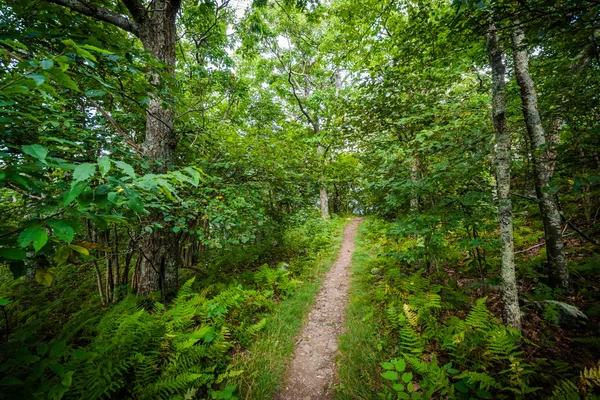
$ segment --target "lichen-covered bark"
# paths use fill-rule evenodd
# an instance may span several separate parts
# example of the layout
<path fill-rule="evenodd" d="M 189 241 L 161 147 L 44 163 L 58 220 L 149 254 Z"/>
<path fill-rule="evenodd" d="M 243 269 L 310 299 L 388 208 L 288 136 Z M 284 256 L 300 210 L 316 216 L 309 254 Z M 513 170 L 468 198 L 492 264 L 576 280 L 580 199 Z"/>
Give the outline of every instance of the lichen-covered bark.
<path fill-rule="evenodd" d="M 556 200 L 549 190 L 549 183 L 553 173 L 554 165 L 551 153 L 552 143 L 548 143 L 540 118 L 537 102 L 537 95 L 534 83 L 529 73 L 529 58 L 527 52 L 523 47 L 524 32 L 520 29 L 516 29 L 512 35 L 513 53 L 516 77 L 520 88 L 522 104 L 522 109 L 532 149 L 531 155 L 534 168 L 534 177 L 537 196 L 539 203 L 544 226 L 549 270 L 550 282 L 552 286 L 568 289 L 569 285 L 569 276 L 562 237 L 560 215 Z"/>
<path fill-rule="evenodd" d="M 515 271 L 514 254 L 513 225 L 512 205 L 510 197 L 511 155 L 511 135 L 507 128 L 506 117 L 505 78 L 505 68 L 502 51 L 499 46 L 497 32 L 494 24 L 490 24 L 490 29 L 487 35 L 487 48 L 492 74 L 492 115 L 495 134 L 495 154 L 496 182 L 498 202 L 498 216 L 500 236 L 502 245 L 501 274 L 503 289 L 504 311 L 506 323 L 514 328 L 521 329 L 521 322 Z"/>
<path fill-rule="evenodd" d="M 320 206 L 321 218 L 325 219 L 329 218 L 329 200 L 326 186 L 325 182 L 324 171 L 324 149 L 320 144 L 317 148 L 317 154 L 321 165 L 320 170 L 321 179 L 320 194 Z M 318 128 L 314 128 L 315 136 L 319 135 L 318 134 Z"/>
<path fill-rule="evenodd" d="M 419 178 L 420 168 L 420 163 L 419 159 L 415 155 L 415 157 L 409 160 L 410 170 L 410 178 L 413 183 L 417 182 Z M 417 195 L 413 195 L 415 196 L 410 199 L 410 209 L 411 213 L 417 213 L 419 210 L 419 199 Z"/>
<path fill-rule="evenodd" d="M 320 189 L 320 206 L 321 216 L 324 220 L 325 219 L 329 218 L 329 210 L 328 195 L 326 187 L 323 184 Z"/>

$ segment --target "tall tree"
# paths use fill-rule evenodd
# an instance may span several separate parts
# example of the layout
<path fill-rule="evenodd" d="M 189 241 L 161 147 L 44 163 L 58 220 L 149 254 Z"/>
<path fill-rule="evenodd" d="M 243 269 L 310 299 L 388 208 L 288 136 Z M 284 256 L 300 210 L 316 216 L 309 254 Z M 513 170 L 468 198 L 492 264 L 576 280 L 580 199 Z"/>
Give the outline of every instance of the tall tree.
<path fill-rule="evenodd" d="M 158 88 L 164 84 L 165 76 L 173 76 L 176 59 L 176 46 L 177 42 L 176 19 L 181 4 L 179 0 L 156 0 L 146 4 L 138 0 L 122 0 L 122 4 L 128 11 L 130 16 L 124 15 L 120 12 L 77 0 L 46 0 L 99 20 L 109 23 L 131 33 L 140 39 L 145 49 L 149 50 L 165 67 L 163 73 L 149 69 L 147 76 L 149 83 Z M 177 246 L 174 234 L 158 231 L 154 231 L 147 236 L 141 247 L 142 260 L 137 285 L 139 294 L 147 294 L 161 289 L 172 290 L 177 287 Z M 141 152 L 155 163 L 153 167 L 156 172 L 165 172 L 174 161 L 174 152 L 177 141 L 174 125 L 173 104 L 163 107 L 164 100 L 151 94 L 146 114 L 146 130 Z M 158 217 L 155 212 L 150 218 L 155 221 Z"/>
<path fill-rule="evenodd" d="M 497 30 L 495 25 L 492 21 L 487 36 L 487 50 L 492 73 L 492 116 L 496 142 L 495 149 L 496 184 L 498 203 L 498 217 L 500 236 L 502 244 L 501 267 L 501 276 L 503 284 L 503 290 L 504 310 L 506 321 L 509 325 L 517 329 L 521 329 L 520 313 L 515 273 L 512 204 L 510 196 L 511 158 L 511 136 L 507 127 L 506 114 L 505 79 L 505 68 L 502 51 L 499 44 Z"/>
<path fill-rule="evenodd" d="M 561 230 L 561 218 L 557 202 L 549 186 L 554 168 L 551 151 L 548 150 L 556 144 L 551 142 L 556 135 L 546 137 L 539 113 L 536 88 L 529 71 L 529 55 L 523 42 L 525 37 L 523 30 L 517 21 L 518 28 L 513 31 L 512 38 L 513 54 L 516 78 L 520 89 L 523 114 L 531 146 L 531 153 L 536 191 L 544 227 L 551 285 L 568 289 L 569 285 L 569 276 Z"/>

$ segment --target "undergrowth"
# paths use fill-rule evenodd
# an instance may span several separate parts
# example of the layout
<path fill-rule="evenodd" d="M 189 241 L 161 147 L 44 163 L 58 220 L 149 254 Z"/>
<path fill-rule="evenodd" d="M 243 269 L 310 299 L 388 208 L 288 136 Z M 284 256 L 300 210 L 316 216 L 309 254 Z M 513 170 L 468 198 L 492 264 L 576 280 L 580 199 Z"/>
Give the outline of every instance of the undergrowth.
<path fill-rule="evenodd" d="M 240 254 L 223 251 L 212 268 L 222 269 L 217 279 L 207 281 L 202 273 L 188 279 L 172 300 L 164 302 L 153 296 L 143 297 L 128 296 L 105 310 L 89 297 L 94 293 L 92 276 L 83 270 L 77 276 L 84 282 L 78 282 L 57 271 L 52 288 L 38 289 L 34 282 L 28 282 L 35 290 L 26 292 L 18 286 L 7 283 L 3 286 L 3 296 L 11 299 L 9 310 L 12 328 L 7 342 L 0 347 L 0 399 L 89 399 L 112 398 L 155 399 L 236 399 L 238 383 L 243 383 L 253 372 L 237 361 L 248 348 L 253 349 L 259 338 L 270 337 L 285 326 L 285 336 L 293 337 L 294 321 L 297 326 L 317 289 L 319 274 L 329 265 L 328 261 L 338 245 L 345 220 L 336 218 L 324 222 L 318 217 L 304 217 L 290 223 L 279 237 L 269 240 L 262 253 L 248 246 L 248 251 L 256 256 L 251 261 L 239 266 Z M 35 307 L 46 302 L 55 302 L 40 315 Z M 287 354 L 289 342 L 280 354 L 280 363 Z M 61 289 L 74 296 L 59 296 Z M 40 318 L 50 318 L 40 325 Z M 54 315 L 49 310 L 61 310 Z M 71 286 L 79 290 L 65 290 Z"/>
<path fill-rule="evenodd" d="M 522 335 L 519 331 L 504 325 L 489 309 L 490 301 L 487 297 L 476 297 L 477 291 L 469 291 L 457 285 L 448 267 L 431 272 L 397 256 L 398 252 L 407 251 L 417 241 L 411 236 L 391 238 L 387 233 L 387 225 L 380 220 L 368 219 L 361 226 L 357 240 L 357 250 L 353 259 L 353 278 L 350 303 L 346 317 L 347 331 L 341 338 L 340 354 L 338 362 L 340 382 L 337 387 L 337 399 L 371 399 L 375 397 L 387 399 L 464 399 L 485 398 L 508 399 L 522 398 L 593 399 L 599 385 L 598 365 L 590 365 L 581 371 L 574 370 L 569 364 L 551 359 L 543 341 L 536 342 Z M 594 337 L 578 339 L 591 348 L 599 344 Z M 589 268 L 589 263 L 578 269 L 582 272 Z M 542 319 L 540 329 L 549 322 Z"/>

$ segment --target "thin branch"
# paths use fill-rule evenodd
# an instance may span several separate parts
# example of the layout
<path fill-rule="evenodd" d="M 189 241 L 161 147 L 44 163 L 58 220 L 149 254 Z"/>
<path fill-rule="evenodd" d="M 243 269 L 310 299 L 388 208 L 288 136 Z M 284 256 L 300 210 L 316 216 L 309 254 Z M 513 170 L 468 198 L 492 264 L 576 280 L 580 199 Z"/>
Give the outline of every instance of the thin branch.
<path fill-rule="evenodd" d="M 109 123 L 113 126 L 117 132 L 123 139 L 126 143 L 133 147 L 136 151 L 140 152 L 139 146 L 129 138 L 128 138 L 126 133 L 110 114 L 103 109 L 101 105 L 94 100 L 87 96 L 83 96 L 109 121 Z"/>
<path fill-rule="evenodd" d="M 582 237 L 589 242 L 595 245 L 598 245 L 598 242 L 591 238 L 579 229 L 569 220 L 566 217 L 562 211 L 559 212 L 559 213 L 564 222 L 575 231 Z"/>

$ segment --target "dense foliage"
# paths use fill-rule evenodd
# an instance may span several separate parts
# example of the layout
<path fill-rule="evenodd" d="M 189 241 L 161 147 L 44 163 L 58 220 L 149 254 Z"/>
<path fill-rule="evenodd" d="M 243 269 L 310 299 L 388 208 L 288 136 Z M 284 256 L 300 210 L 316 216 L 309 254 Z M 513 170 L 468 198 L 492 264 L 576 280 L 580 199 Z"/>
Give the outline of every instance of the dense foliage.
<path fill-rule="evenodd" d="M 337 242 L 346 215 L 373 214 L 363 227 L 346 333 L 341 347 L 338 395 L 343 398 L 477 398 L 593 398 L 600 385 L 598 361 L 600 304 L 599 299 L 600 122 L 598 102 L 600 4 L 594 1 L 424 0 L 415 1 L 333 0 L 188 1 L 176 0 L 14 0 L 1 3 L 0 25 L 0 398 L 262 398 L 273 395 L 282 383 L 286 356 Z M 287 344 L 269 358 L 263 345 L 270 340 Z M 264 353 L 267 363 L 247 355 L 248 349 Z"/>

